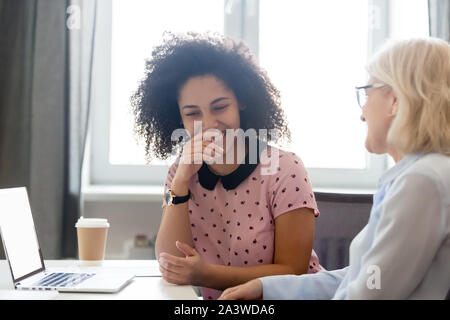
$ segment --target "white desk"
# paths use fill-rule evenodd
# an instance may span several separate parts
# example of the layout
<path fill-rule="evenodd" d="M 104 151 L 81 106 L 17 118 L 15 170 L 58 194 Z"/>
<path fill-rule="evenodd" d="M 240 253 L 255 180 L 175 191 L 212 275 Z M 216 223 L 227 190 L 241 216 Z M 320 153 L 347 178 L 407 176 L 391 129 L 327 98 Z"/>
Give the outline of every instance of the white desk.
<path fill-rule="evenodd" d="M 21 291 L 13 289 L 12 279 L 9 270 L 9 266 L 6 260 L 0 260 L 0 300 L 5 299 L 45 299 L 68 300 L 113 300 L 117 299 L 122 300 L 197 300 L 198 298 L 192 286 L 181 286 L 169 284 L 159 276 L 158 262 L 155 260 L 105 260 L 101 268 L 109 272 L 131 272 L 137 275 L 127 286 L 117 293 L 58 293 L 51 291 Z M 82 266 L 78 260 L 45 260 L 46 268 L 51 268 L 67 272 L 74 271 L 84 272 L 89 271 L 94 271 L 101 267 L 88 267 Z"/>

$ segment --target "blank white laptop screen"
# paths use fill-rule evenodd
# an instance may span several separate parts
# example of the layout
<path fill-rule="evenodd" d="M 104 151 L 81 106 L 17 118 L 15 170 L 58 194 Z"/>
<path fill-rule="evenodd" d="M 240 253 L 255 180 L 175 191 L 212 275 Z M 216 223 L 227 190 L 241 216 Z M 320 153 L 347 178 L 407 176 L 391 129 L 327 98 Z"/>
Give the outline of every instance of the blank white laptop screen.
<path fill-rule="evenodd" d="M 4 189 L 0 190 L 0 229 L 6 253 L 10 262 L 12 274 L 14 279 L 20 278 L 34 271 L 43 267 L 41 260 L 39 247 L 27 193 L 25 187 L 18 188 Z"/>

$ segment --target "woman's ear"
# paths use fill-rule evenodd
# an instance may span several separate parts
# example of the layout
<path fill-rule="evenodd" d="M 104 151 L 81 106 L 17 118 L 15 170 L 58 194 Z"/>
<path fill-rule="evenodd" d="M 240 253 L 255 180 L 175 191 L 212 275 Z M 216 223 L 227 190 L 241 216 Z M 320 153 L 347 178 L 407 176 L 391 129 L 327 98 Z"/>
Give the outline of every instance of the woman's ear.
<path fill-rule="evenodd" d="M 392 105 L 391 106 L 391 111 L 389 115 L 393 117 L 397 115 L 398 111 L 398 100 L 397 96 L 393 93 Z"/>
<path fill-rule="evenodd" d="M 393 106 L 392 113 L 393 116 L 397 115 L 398 111 L 398 107 L 399 107 L 398 105 L 398 101 L 396 101 Z"/>

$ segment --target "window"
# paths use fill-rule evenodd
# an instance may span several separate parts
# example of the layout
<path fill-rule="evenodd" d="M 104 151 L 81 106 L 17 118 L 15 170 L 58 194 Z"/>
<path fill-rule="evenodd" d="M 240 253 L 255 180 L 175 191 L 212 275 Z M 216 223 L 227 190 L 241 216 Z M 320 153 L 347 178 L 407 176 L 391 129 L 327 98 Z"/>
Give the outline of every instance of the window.
<path fill-rule="evenodd" d="M 224 19 L 224 0 L 195 0 L 191 1 L 179 0 L 150 1 L 146 0 L 133 0 L 129 1 L 119 0 L 102 0 L 98 2 L 99 12 L 97 27 L 98 33 L 96 48 L 95 74 L 104 76 L 95 78 L 93 112 L 91 128 L 90 184 L 127 184 L 138 185 L 147 184 L 162 185 L 165 179 L 168 167 L 174 160 L 161 161 L 155 160 L 147 168 L 144 155 L 144 144 L 133 135 L 133 119 L 129 101 L 144 73 L 145 59 L 150 56 L 153 46 L 158 44 L 164 31 L 182 32 L 189 31 L 209 31 L 223 33 Z"/>
<path fill-rule="evenodd" d="M 354 1 L 292 1 L 286 2 L 260 1 L 260 47 L 259 57 L 260 63 L 268 72 L 275 84 L 281 89 L 282 103 L 289 119 L 296 119 L 296 124 L 291 126 L 293 142 L 290 147 L 298 152 L 305 163 L 312 168 L 331 168 L 364 169 L 366 165 L 364 147 L 364 124 L 359 120 L 360 110 L 355 101 L 354 87 L 356 83 L 364 82 L 364 67 L 367 55 L 368 30 L 368 1 L 352 0 Z M 284 17 L 273 24 L 273 17 Z"/>
<path fill-rule="evenodd" d="M 153 45 L 158 44 L 164 31 L 216 31 L 246 42 L 281 93 L 282 103 L 289 120 L 293 140 L 291 144 L 283 147 L 296 153 L 303 159 L 315 188 L 357 188 L 374 189 L 379 176 L 390 165 L 386 156 L 369 155 L 364 148 L 366 131 L 365 124 L 359 121 L 360 113 L 354 94 L 354 87 L 366 80 L 364 69 L 368 56 L 388 37 L 428 36 L 427 0 L 352 0 L 342 1 L 326 0 L 304 1 L 248 0 L 173 0 L 157 1 L 135 0 L 131 1 L 115 0 L 110 2 L 102 0 L 99 5 L 97 56 L 95 68 L 102 77 L 97 77 L 92 122 L 91 163 L 91 184 L 163 184 L 171 161 L 154 161 L 148 169 L 145 165 L 143 144 L 136 141 L 133 135 L 133 120 L 128 101 L 143 75 L 145 57 L 149 58 Z M 402 13 L 408 9 L 408 16 Z"/>
<path fill-rule="evenodd" d="M 153 46 L 159 42 L 164 31 L 185 32 L 188 26 L 190 31 L 196 31 L 201 32 L 206 30 L 223 33 L 224 16 L 223 11 L 224 5 L 223 1 L 197 0 L 193 1 L 177 0 L 152 1 L 144 0 L 122 1 L 112 1 L 112 14 L 111 101 L 110 147 L 109 162 L 114 165 L 144 165 L 144 148 L 142 144 L 136 147 L 136 143 L 131 134 L 123 134 L 132 131 L 133 119 L 128 110 L 130 96 L 137 89 L 138 81 L 143 78 L 144 60 L 150 56 Z M 161 161 L 154 163 L 161 165 Z"/>

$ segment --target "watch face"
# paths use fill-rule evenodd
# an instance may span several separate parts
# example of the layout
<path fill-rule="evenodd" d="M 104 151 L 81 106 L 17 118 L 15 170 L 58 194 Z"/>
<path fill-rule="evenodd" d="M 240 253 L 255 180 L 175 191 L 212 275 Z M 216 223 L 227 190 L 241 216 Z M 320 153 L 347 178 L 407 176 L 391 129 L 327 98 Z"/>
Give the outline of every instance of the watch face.
<path fill-rule="evenodd" d="M 172 204 L 172 198 L 170 192 L 170 190 L 168 190 L 165 195 L 165 199 L 167 204 L 170 204 L 168 205 Z"/>

